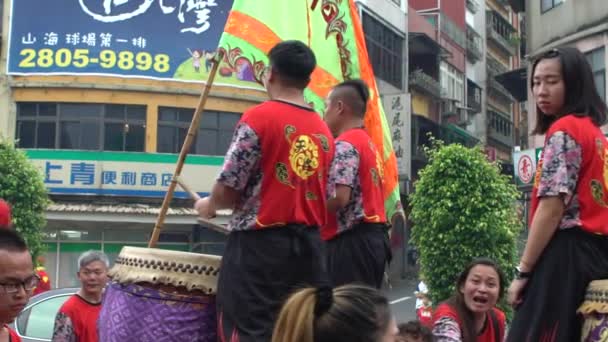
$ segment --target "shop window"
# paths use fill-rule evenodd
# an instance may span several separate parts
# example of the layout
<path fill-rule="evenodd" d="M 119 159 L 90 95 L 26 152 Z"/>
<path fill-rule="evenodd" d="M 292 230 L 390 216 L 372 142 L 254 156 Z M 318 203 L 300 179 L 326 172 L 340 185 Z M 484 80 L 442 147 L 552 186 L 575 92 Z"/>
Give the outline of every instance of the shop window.
<path fill-rule="evenodd" d="M 601 98 L 605 101 L 605 94 L 606 78 L 605 55 L 605 49 L 606 48 L 602 47 L 591 51 L 586 54 L 587 59 L 591 66 L 593 73 L 595 83 L 598 92 Z"/>
<path fill-rule="evenodd" d="M 236 124 L 240 118 L 240 113 L 212 111 L 205 111 L 202 115 L 199 131 L 190 149 L 189 153 L 203 155 L 223 155 L 227 152 Z M 159 113 L 157 151 L 165 153 L 179 153 L 186 137 L 192 117 L 194 109 L 186 108 L 160 107 Z"/>
<path fill-rule="evenodd" d="M 369 56 L 375 75 L 394 86 L 400 89 L 403 87 L 403 74 L 404 56 L 403 52 L 404 38 L 388 27 L 377 20 L 367 13 L 363 11 L 362 21 L 367 49 L 368 47 Z"/>
<path fill-rule="evenodd" d="M 563 0 L 541 0 L 541 12 L 544 13 L 550 10 L 563 3 L 565 1 Z"/>
<path fill-rule="evenodd" d="M 18 147 L 25 148 L 68 149 L 85 150 L 129 151 L 144 151 L 145 139 L 146 106 L 136 105 L 94 104 L 75 103 L 19 102 L 17 106 L 17 131 Z"/>

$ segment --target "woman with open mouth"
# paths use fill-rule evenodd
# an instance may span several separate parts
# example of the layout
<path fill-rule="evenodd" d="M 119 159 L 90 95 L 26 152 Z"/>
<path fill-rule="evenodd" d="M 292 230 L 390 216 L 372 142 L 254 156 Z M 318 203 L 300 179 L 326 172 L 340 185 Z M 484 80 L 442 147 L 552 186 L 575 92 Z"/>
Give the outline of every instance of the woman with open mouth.
<path fill-rule="evenodd" d="M 501 298 L 504 291 L 504 275 L 495 262 L 489 259 L 476 259 L 466 267 L 457 280 L 455 294 L 445 302 L 439 305 L 433 317 L 433 333 L 437 342 L 500 342 L 504 340 L 505 326 L 505 314 L 495 307 L 497 302 Z"/>

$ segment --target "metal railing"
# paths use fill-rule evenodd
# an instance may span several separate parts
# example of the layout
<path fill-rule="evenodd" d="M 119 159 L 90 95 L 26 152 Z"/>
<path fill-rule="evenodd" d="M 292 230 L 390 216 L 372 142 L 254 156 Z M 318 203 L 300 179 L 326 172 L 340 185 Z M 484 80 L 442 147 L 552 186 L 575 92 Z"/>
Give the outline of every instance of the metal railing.
<path fill-rule="evenodd" d="M 417 87 L 431 95 L 436 97 L 440 97 L 440 86 L 439 82 L 429 75 L 425 73 L 420 69 L 410 72 L 409 81 L 410 86 Z"/>
<path fill-rule="evenodd" d="M 488 132 L 490 137 L 495 140 L 507 146 L 514 146 L 513 126 L 513 122 L 507 116 L 503 115 L 489 109 L 487 118 Z"/>

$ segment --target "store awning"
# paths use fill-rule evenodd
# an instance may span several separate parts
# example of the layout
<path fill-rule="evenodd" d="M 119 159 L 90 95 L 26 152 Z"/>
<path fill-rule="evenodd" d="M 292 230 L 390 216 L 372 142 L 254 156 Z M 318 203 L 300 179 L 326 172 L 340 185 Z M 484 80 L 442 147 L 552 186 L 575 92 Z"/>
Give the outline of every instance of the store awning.
<path fill-rule="evenodd" d="M 46 213 L 46 220 L 70 221 L 103 222 L 116 222 L 155 223 L 160 210 L 160 206 L 147 204 L 95 204 L 59 203 L 56 202 L 48 206 Z M 165 223 L 170 224 L 181 224 L 192 225 L 197 224 L 197 213 L 193 208 L 181 207 L 173 207 L 168 210 Z M 217 217 L 210 221 L 217 224 L 226 225 L 232 214 L 232 210 L 222 210 L 217 212 Z"/>

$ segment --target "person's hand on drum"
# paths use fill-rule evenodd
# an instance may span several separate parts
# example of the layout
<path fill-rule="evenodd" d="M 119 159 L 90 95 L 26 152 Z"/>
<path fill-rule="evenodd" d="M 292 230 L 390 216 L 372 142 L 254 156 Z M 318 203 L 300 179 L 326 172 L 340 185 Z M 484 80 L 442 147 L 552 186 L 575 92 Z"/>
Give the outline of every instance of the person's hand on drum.
<path fill-rule="evenodd" d="M 209 197 L 203 197 L 205 198 L 198 199 L 195 203 L 194 207 L 197 211 L 199 216 L 204 219 L 210 219 L 215 217 L 216 215 L 216 211 L 214 207 L 212 205 Z"/>

